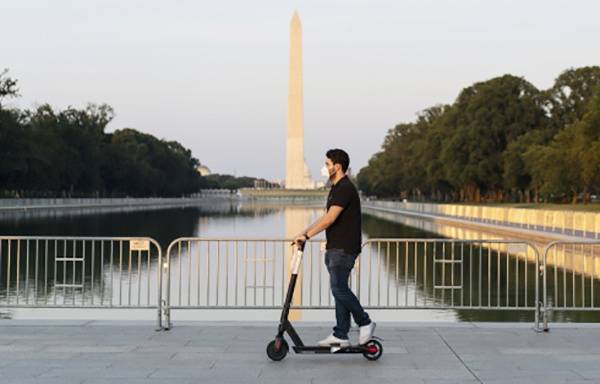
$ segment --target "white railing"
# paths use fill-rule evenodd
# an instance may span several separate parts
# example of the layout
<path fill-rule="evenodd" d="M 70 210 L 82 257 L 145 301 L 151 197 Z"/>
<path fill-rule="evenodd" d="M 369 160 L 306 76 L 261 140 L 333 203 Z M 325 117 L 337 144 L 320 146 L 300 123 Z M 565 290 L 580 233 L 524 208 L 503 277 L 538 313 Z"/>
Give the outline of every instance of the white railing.
<path fill-rule="evenodd" d="M 594 292 L 600 289 L 600 260 L 596 260 L 600 257 L 600 241 L 593 241 L 574 242 L 560 241 L 552 242 L 545 248 L 542 261 L 543 281 L 543 318 L 544 328 L 548 329 L 549 315 L 551 311 L 600 311 L 600 292 Z"/>
<path fill-rule="evenodd" d="M 0 236 L 0 307 L 15 308 L 154 308 L 158 313 L 157 325 L 161 325 L 162 255 L 160 245 L 152 238 L 134 237 L 55 237 L 33 236 Z"/>
<path fill-rule="evenodd" d="M 285 298 L 293 250 L 290 239 L 229 239 L 181 238 L 171 242 L 163 259 L 160 244 L 149 237 L 78 237 L 0 236 L 0 308 L 143 308 L 156 310 L 158 328 L 170 328 L 170 309 L 280 309 Z M 551 311 L 600 311 L 600 270 L 600 241 L 556 242 L 549 244 L 541 254 L 532 243 L 509 240 L 397 239 L 387 239 L 370 239 L 365 242 L 350 277 L 350 285 L 366 309 L 440 309 L 490 311 L 529 311 L 534 313 L 535 330 L 547 330 Z M 329 276 L 323 260 L 324 241 L 309 241 L 306 247 L 291 309 L 331 309 L 335 304 L 329 286 Z"/>
<path fill-rule="evenodd" d="M 366 309 L 446 309 L 535 311 L 537 325 L 539 310 L 539 254 L 534 245 L 520 241 L 427 239 L 371 239 L 366 242 L 350 277 L 350 285 Z M 232 239 L 180 238 L 171 243 L 165 256 L 166 272 L 165 292 L 166 324 L 170 325 L 170 309 L 280 309 L 285 298 L 293 252 L 290 239 Z M 324 242 L 310 241 L 306 247 L 291 309 L 326 309 L 335 306 L 329 287 L 329 277 L 323 261 Z"/>

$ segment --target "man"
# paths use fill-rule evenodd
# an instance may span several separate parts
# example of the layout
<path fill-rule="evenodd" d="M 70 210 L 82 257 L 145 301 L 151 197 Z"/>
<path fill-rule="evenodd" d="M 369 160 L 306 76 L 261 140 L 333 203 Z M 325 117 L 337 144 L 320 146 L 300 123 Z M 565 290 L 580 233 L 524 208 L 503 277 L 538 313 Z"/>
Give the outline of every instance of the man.
<path fill-rule="evenodd" d="M 295 243 L 303 243 L 325 229 L 327 241 L 325 257 L 325 261 L 330 277 L 330 284 L 332 293 L 335 299 L 336 325 L 333 329 L 333 333 L 323 340 L 319 341 L 319 345 L 324 346 L 336 345 L 345 346 L 351 345 L 348 336 L 350 327 L 350 314 L 360 328 L 359 344 L 365 344 L 370 340 L 375 330 L 375 326 L 348 285 L 349 275 L 361 250 L 361 212 L 359 195 L 356 188 L 346 175 L 349 164 L 349 155 L 341 149 L 331 149 L 326 154 L 325 167 L 327 171 L 331 187 L 327 200 L 327 213 L 310 226 L 300 235 L 295 238 Z"/>

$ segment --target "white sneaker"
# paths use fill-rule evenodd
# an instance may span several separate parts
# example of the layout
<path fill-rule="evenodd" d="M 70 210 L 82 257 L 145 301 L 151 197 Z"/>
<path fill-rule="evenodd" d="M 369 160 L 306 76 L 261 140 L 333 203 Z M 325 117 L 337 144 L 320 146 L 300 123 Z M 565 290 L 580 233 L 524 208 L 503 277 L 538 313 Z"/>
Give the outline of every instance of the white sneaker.
<path fill-rule="evenodd" d="M 341 347 L 345 347 L 350 346 L 350 341 L 347 339 L 341 339 L 336 337 L 332 334 L 326 338 L 318 342 L 319 347 L 320 346 L 327 346 L 338 345 Z"/>
<path fill-rule="evenodd" d="M 368 325 L 362 326 L 359 329 L 360 333 L 359 338 L 359 344 L 362 345 L 367 343 L 373 336 L 375 329 L 376 325 L 375 322 L 371 321 Z"/>

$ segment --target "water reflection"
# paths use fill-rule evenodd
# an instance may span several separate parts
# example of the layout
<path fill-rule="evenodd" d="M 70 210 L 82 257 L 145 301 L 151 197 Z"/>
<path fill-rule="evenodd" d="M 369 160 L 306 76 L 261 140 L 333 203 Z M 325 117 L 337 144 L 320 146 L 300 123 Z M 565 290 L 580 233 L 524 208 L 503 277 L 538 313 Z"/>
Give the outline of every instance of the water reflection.
<path fill-rule="evenodd" d="M 87 209 L 71 209 L 51 213 L 30 211 L 25 218 L 21 212 L 13 212 L 10 216 L 6 215 L 0 220 L 0 233 L 4 235 L 67 236 L 86 236 L 105 237 L 124 236 L 133 237 L 137 236 L 155 238 L 165 251 L 169 243 L 179 237 L 204 236 L 217 236 L 258 235 L 272 232 L 272 228 L 265 227 L 264 222 L 274 215 L 279 209 L 271 205 L 243 204 L 236 200 L 215 199 L 191 206 L 171 207 L 154 207 L 153 209 L 125 208 L 99 210 L 95 209 L 91 215 Z"/>
<path fill-rule="evenodd" d="M 175 238 L 200 236 L 206 238 L 240 237 L 253 238 L 290 238 L 301 231 L 324 212 L 321 202 L 308 206 L 274 203 L 244 202 L 229 200 L 216 200 L 197 205 L 151 210 L 112 210 L 93 213 L 69 210 L 56 215 L 4 216 L 0 221 L 0 234 L 54 236 L 148 236 L 157 240 L 164 249 Z M 68 261 L 55 262 L 56 257 L 75 256 L 82 252 L 54 253 L 52 246 L 46 258 L 43 244 L 41 257 L 37 261 L 23 257 L 17 262 L 13 252 L 10 269 L 8 265 L 7 242 L 0 251 L 0 299 L 14 302 L 17 284 L 21 290 L 27 287 L 29 292 L 20 299 L 38 300 L 42 303 L 82 302 L 94 300 L 94 304 L 127 300 L 129 296 L 153 301 L 156 296 L 153 286 L 157 268 L 155 257 L 144 255 L 130 257 L 128 252 L 123 253 L 123 259 L 100 257 L 100 245 L 96 244 L 95 257 L 91 261 L 91 244 L 75 247 L 87 247 L 85 265 Z M 448 304 L 455 300 L 469 300 L 483 296 L 485 305 L 488 293 L 493 300 L 508 291 L 508 300 L 519 300 L 524 304 L 525 294 L 515 293 L 516 287 L 508 283 L 527 278 L 528 296 L 533 290 L 535 270 L 528 252 L 521 255 L 493 248 L 488 257 L 465 260 L 462 274 L 452 269 L 446 278 L 465 279 L 464 270 L 483 270 L 500 279 L 490 284 L 485 273 L 480 286 L 489 286 L 490 291 L 479 291 L 479 282 L 459 291 L 434 291 L 430 285 L 434 272 L 434 252 L 430 249 L 391 245 L 391 251 L 368 259 L 374 264 L 360 266 L 363 270 L 381 268 L 381 277 L 365 300 L 389 300 L 393 302 L 420 303 L 427 300 Z M 441 237 L 470 239 L 495 238 L 491 235 L 470 229 L 433 224 L 427 221 L 382 214 L 363 215 L 364 238 L 435 238 Z M 558 250 L 549 260 L 550 265 L 573 265 L 573 270 L 550 269 L 557 279 L 550 282 L 550 302 L 558 304 L 580 302 L 591 303 L 591 294 L 599 283 L 591 278 L 600 268 L 600 262 L 595 265 L 595 256 L 591 256 L 578 267 L 576 249 Z M 492 321 L 532 321 L 534 315 L 530 312 L 448 310 L 432 314 L 431 318 Z M 554 312 L 554 320 L 597 321 L 600 317 L 593 313 Z M 289 246 L 284 257 L 285 265 L 278 267 L 266 265 L 263 274 L 286 272 L 284 281 L 287 286 L 291 250 Z M 334 316 L 328 312 L 293 311 L 294 318 L 329 320 Z M 322 271 L 323 250 L 315 250 L 306 261 L 316 271 Z M 245 293 L 251 296 L 265 297 L 273 287 L 250 284 Z M 305 281 L 301 275 L 294 302 L 300 299 L 299 291 L 307 295 L 316 282 Z M 405 311 L 389 311 L 380 313 L 381 319 L 396 320 L 405 318 Z M 327 271 L 321 275 L 321 288 L 327 293 Z M 131 291 L 117 289 L 117 283 L 128 283 L 131 279 Z M 84 289 L 64 286 L 70 281 L 83 285 Z M 600 306 L 600 293 L 596 292 L 594 303 Z M 0 312 L 0 316 L 14 316 L 12 311 Z M 415 269 L 419 271 L 420 280 L 412 276 Z M 363 295 L 369 290 L 369 286 L 361 286 Z M 183 260 L 182 269 L 191 260 Z M 58 277 L 58 288 L 54 283 L 54 276 Z M 20 255 L 27 254 L 24 247 Z M 50 276 L 48 285 L 44 279 Z"/>
<path fill-rule="evenodd" d="M 284 209 L 285 225 L 285 234 L 287 239 L 292 239 L 306 229 L 316 218 L 316 214 L 317 212 L 300 207 L 288 207 Z M 300 292 L 302 292 L 303 280 L 303 275 L 301 270 L 298 275 L 297 281 L 291 305 L 296 306 L 301 304 Z M 285 258 L 284 271 L 290 271 L 294 248 L 288 246 Z M 300 320 L 302 311 L 298 310 L 291 310 L 289 314 L 289 318 L 291 321 Z M 285 273 L 285 286 L 287 287 L 289 283 L 290 275 L 289 273 Z"/>
<path fill-rule="evenodd" d="M 565 246 L 557 247 L 550 252 L 547 269 L 548 303 L 553 306 L 571 306 L 575 304 L 600 307 L 600 262 L 594 261 L 600 254 L 600 245 L 591 247 Z M 471 228 L 461 227 L 387 213 L 369 211 L 363 218 L 363 229 L 368 237 L 375 238 L 395 237 L 398 233 L 408 238 L 449 238 L 471 240 L 500 240 L 504 238 L 496 233 L 477 231 Z M 500 285 L 492 288 L 491 295 L 496 296 L 509 288 L 509 297 L 515 296 L 515 287 L 510 287 L 507 282 L 521 281 L 520 290 L 528 289 L 529 305 L 533 304 L 535 284 L 535 253 L 532 248 L 507 251 L 506 247 L 496 246 L 491 249 L 490 258 L 493 262 L 489 263 L 486 256 L 481 262 L 477 257 L 470 261 L 469 269 L 487 271 L 489 265 L 490 276 L 501 276 Z M 453 311 L 461 321 L 533 321 L 535 315 L 530 311 L 504 311 L 462 310 Z M 600 312 L 561 311 L 551 311 L 549 321 L 560 321 L 592 322 L 600 321 Z M 480 285 L 476 285 L 472 288 L 461 290 L 460 294 L 466 297 L 476 297 L 480 294 L 476 290 Z M 423 263 L 428 262 L 431 266 L 432 256 L 425 258 L 420 257 Z M 544 244 L 534 240 L 539 249 L 543 249 Z M 432 297 L 433 293 L 421 292 L 426 297 Z M 522 285 L 527 280 L 527 286 Z"/>

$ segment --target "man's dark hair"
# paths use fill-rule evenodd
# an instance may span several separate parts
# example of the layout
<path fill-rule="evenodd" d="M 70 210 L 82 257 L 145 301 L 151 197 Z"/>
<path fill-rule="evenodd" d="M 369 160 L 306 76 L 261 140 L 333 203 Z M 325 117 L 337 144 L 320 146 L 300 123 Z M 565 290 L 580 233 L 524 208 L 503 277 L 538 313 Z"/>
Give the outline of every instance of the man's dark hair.
<path fill-rule="evenodd" d="M 349 161 L 349 156 L 344 150 L 340 149 L 331 149 L 327 151 L 326 156 L 328 158 L 332 161 L 333 164 L 340 164 L 343 172 L 345 173 L 348 169 L 350 160 Z"/>

